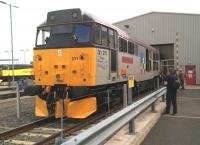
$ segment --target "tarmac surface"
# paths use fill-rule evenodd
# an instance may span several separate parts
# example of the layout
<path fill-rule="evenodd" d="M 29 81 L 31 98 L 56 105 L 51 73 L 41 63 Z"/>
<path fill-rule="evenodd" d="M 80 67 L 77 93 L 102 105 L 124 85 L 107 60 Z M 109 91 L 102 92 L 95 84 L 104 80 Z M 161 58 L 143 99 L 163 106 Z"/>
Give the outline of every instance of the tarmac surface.
<path fill-rule="evenodd" d="M 163 115 L 147 136 L 146 138 L 141 145 L 200 145 L 200 89 L 189 89 L 188 87 L 188 90 L 181 90 L 178 92 L 177 101 L 178 112 L 175 116 L 168 114 L 170 115 Z M 171 114 L 172 112 L 172 107 L 171 109 Z"/>

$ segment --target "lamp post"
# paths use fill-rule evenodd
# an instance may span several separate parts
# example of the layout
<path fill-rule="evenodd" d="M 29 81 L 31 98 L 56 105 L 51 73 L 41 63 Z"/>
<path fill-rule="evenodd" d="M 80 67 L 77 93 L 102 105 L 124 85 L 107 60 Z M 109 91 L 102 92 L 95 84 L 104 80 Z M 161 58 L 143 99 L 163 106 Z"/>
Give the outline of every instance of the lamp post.
<path fill-rule="evenodd" d="M 28 49 L 24 50 L 26 49 L 21 49 L 23 50 L 19 50 L 22 51 L 24 54 L 24 64 L 26 64 L 26 52 L 30 51 Z"/>
<path fill-rule="evenodd" d="M 10 10 L 10 22 L 11 36 L 11 47 L 12 61 L 12 85 L 14 85 L 14 61 L 13 46 L 13 35 L 12 20 L 12 7 L 17 8 L 19 7 L 17 6 L 15 6 L 11 4 L 9 4 L 3 1 L 0 1 L 0 3 L 4 4 L 9 6 Z"/>

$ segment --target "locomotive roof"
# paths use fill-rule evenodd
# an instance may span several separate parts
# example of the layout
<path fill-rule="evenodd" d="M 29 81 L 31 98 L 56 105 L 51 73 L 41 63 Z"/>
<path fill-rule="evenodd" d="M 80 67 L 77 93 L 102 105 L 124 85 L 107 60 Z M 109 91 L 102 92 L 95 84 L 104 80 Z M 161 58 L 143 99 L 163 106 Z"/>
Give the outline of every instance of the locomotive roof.
<path fill-rule="evenodd" d="M 99 23 L 103 25 L 107 26 L 118 31 L 119 35 L 121 35 L 127 38 L 128 40 L 128 35 L 123 31 L 121 30 L 117 27 L 111 24 L 106 22 L 106 21 L 100 19 L 93 15 L 81 10 L 82 9 L 76 8 L 78 9 L 70 9 L 54 11 L 48 12 L 47 16 L 47 20 L 37 27 L 43 27 L 49 25 L 54 25 L 60 23 L 60 24 L 73 23 L 81 23 L 94 22 Z M 74 13 L 74 18 L 73 16 Z M 76 14 L 76 18 L 75 16 Z"/>
<path fill-rule="evenodd" d="M 104 25 L 113 29 L 117 31 L 119 36 L 121 37 L 129 40 L 139 44 L 140 45 L 149 49 L 156 50 L 155 48 L 148 45 L 142 41 L 139 40 L 135 38 L 131 37 L 124 31 L 123 31 L 117 27 L 105 21 L 100 19 L 93 15 L 83 11 L 81 9 L 77 8 L 75 9 L 70 9 L 54 11 L 48 12 L 47 16 L 47 20 L 37 27 L 42 27 L 50 25 L 60 24 L 73 23 L 82 23 L 95 22 Z"/>

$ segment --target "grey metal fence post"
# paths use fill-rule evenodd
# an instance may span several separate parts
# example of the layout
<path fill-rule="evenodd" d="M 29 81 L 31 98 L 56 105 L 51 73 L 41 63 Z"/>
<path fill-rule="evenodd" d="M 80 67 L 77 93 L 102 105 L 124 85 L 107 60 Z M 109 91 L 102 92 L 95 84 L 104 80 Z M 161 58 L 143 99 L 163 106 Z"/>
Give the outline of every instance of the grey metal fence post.
<path fill-rule="evenodd" d="M 129 122 L 129 134 L 134 134 L 135 132 L 135 123 L 134 119 L 131 119 Z M 131 105 L 132 103 L 132 88 L 128 88 L 128 105 Z"/>
<path fill-rule="evenodd" d="M 159 85 L 159 77 L 157 77 L 157 88 L 158 90 L 160 86 Z"/>
<path fill-rule="evenodd" d="M 128 88 L 128 105 L 131 105 L 132 103 L 132 88 Z"/>
<path fill-rule="evenodd" d="M 129 121 L 129 134 L 135 134 L 135 119 L 133 117 L 133 119 Z"/>
<path fill-rule="evenodd" d="M 137 85 L 137 94 L 139 97 L 139 93 L 140 89 L 139 91 L 140 87 L 139 89 L 139 83 L 135 84 Z"/>
<path fill-rule="evenodd" d="M 61 107 L 61 141 L 63 138 L 63 99 L 60 99 Z"/>
<path fill-rule="evenodd" d="M 61 128 L 60 137 L 55 138 L 55 143 L 53 144 L 58 145 L 59 145 L 63 143 L 65 140 L 63 139 L 64 135 L 63 130 L 63 99 L 62 97 L 59 101 L 61 108 L 60 107 L 61 114 L 60 118 L 61 116 L 61 122 L 60 126 Z M 54 95 L 55 97 L 55 93 L 54 91 Z"/>
<path fill-rule="evenodd" d="M 155 102 L 153 102 L 151 106 L 151 111 L 154 112 L 155 112 Z"/>
<path fill-rule="evenodd" d="M 16 99 L 17 113 L 17 118 L 20 118 L 20 95 L 18 83 L 16 85 Z"/>
<path fill-rule="evenodd" d="M 165 93 L 162 97 L 162 102 L 164 102 L 166 98 L 166 94 Z"/>
<path fill-rule="evenodd" d="M 127 105 L 127 84 L 124 84 L 123 87 L 123 107 L 126 107 Z"/>

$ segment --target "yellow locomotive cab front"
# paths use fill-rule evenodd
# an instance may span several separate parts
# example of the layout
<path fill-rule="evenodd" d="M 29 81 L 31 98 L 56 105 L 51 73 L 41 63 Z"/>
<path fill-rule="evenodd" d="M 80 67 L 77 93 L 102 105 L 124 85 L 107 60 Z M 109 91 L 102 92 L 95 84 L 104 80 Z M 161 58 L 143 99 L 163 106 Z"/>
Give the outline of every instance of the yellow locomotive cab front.
<path fill-rule="evenodd" d="M 94 86 L 96 83 L 96 48 L 63 48 L 61 49 L 50 49 L 34 50 L 34 64 L 35 84 L 43 86 L 53 86 L 56 84 L 63 84 L 69 86 Z M 75 118 L 86 118 L 97 110 L 96 103 L 96 97 L 89 97 L 91 98 L 79 99 L 81 100 L 72 101 L 64 99 L 64 112 L 66 117 Z M 46 117 L 49 116 L 48 108 L 45 99 L 43 100 L 36 96 L 36 103 L 35 112 L 36 116 Z M 55 103 L 55 118 L 59 118 L 61 114 L 60 110 L 61 105 L 58 99 Z"/>
<path fill-rule="evenodd" d="M 36 85 L 48 85 L 52 86 L 55 84 L 66 84 L 70 86 L 94 86 L 96 82 L 95 83 L 96 69 L 96 49 L 94 48 L 63 48 L 61 49 L 52 49 L 34 50 L 34 67 L 35 81 Z"/>

